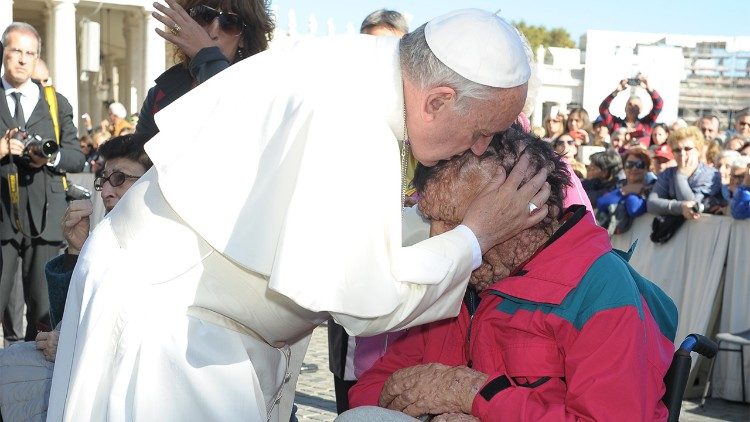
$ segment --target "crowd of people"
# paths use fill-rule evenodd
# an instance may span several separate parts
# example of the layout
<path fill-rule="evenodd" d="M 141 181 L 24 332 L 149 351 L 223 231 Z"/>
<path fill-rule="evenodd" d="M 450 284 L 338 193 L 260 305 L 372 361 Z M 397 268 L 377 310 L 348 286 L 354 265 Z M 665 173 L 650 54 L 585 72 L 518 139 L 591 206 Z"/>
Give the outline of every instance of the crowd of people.
<path fill-rule="evenodd" d="M 635 80 L 622 79 L 615 90 L 602 101 L 598 115 L 591 124 L 588 112 L 579 108 L 573 108 L 566 113 L 558 107 L 553 108 L 554 113 L 544 120 L 544 126 L 539 132 L 565 159 L 580 178 L 600 224 L 614 234 L 626 231 L 634 219 L 646 212 L 672 220 L 682 218 L 689 220 L 698 219 L 704 213 L 732 216 L 736 219 L 749 218 L 747 197 L 750 163 L 750 113 L 745 111 L 735 114 L 731 127 L 722 130 L 719 119 L 712 115 L 704 115 L 691 126 L 681 119 L 670 125 L 656 122 L 664 102 L 645 76 L 639 75 Z M 625 118 L 614 116 L 610 110 L 611 101 L 620 93 L 628 89 L 630 83 L 632 95 L 625 104 Z M 644 89 L 652 100 L 651 108 L 646 114 L 639 97 L 632 90 L 636 87 Z"/>
<path fill-rule="evenodd" d="M 516 421 L 570 415 L 605 420 L 666 418 L 663 377 L 670 363 L 677 321 L 675 305 L 660 289 L 639 275 L 611 245 L 609 236 L 628 231 L 634 219 L 651 212 L 672 229 L 705 213 L 750 218 L 750 112 L 737 113 L 731 129 L 723 131 L 716 116 L 705 115 L 693 125 L 656 123 L 664 102 L 645 76 L 621 80 L 593 117 L 584 109 L 555 107 L 542 128 L 530 128 L 524 104 L 531 71 L 529 46 L 509 24 L 491 14 L 475 10 L 453 12 L 410 31 L 401 13 L 380 9 L 364 19 L 358 41 L 306 44 L 253 61 L 242 61 L 266 50 L 274 29 L 267 3 L 259 0 L 165 0 L 152 15 L 166 27 L 155 31 L 174 47 L 176 64 L 157 78 L 138 113 L 130 114 L 121 102 L 107 103 L 106 118 L 95 128 L 88 113 L 81 115 L 80 137 L 69 102 L 54 89 L 41 57 L 41 35 L 29 24 L 14 21 L 2 34 L 4 95 L 0 97 L 0 161 L 2 168 L 2 274 L 0 296 L 6 349 L 0 350 L 0 368 L 14 368 L 12 383 L 0 374 L 0 419 L 8 422 L 48 412 L 51 420 L 159 419 L 294 420 L 294 388 L 312 327 L 328 319 L 330 359 L 341 420 L 409 420 L 431 414 L 434 420 L 493 420 L 499 412 Z M 257 132 L 259 142 L 224 138 L 250 154 L 248 168 L 219 168 L 241 187 L 216 187 L 223 198 L 244 197 L 220 210 L 237 221 L 199 211 L 196 192 L 209 181 L 195 177 L 195 166 L 173 161 L 169 146 L 183 141 L 183 162 L 203 163 L 204 129 L 188 117 L 201 109 Z M 93 233 L 91 201 L 71 198 L 65 173 L 91 172 L 109 218 Z M 369 164 L 336 163 L 353 177 L 342 180 L 320 161 L 331 160 L 356 129 L 370 152 Z M 365 203 L 361 222 L 330 208 L 324 214 L 312 211 L 322 199 L 338 199 L 342 187 Z M 622 118 L 610 110 L 611 101 L 631 87 L 645 90 L 653 103 L 648 113 L 638 96 L 629 97 Z M 398 169 L 394 151 L 401 157 L 401 199 L 378 187 Z M 364 84 L 382 96 L 355 114 L 356 88 Z M 495 42 L 467 68 L 464 54 L 479 36 Z M 317 57 L 339 60 L 356 55 L 360 61 L 331 73 Z M 258 117 L 232 119 L 243 112 L 250 89 Z M 31 149 L 32 133 L 53 141 L 49 151 Z M 267 80 L 238 90 L 245 71 Z M 315 57 L 317 66 L 288 66 Z M 228 124 L 210 133 L 213 137 L 231 131 Z M 24 302 L 27 309 L 25 333 L 20 329 Z M 651 239 L 665 243 L 671 235 L 661 233 Z"/>

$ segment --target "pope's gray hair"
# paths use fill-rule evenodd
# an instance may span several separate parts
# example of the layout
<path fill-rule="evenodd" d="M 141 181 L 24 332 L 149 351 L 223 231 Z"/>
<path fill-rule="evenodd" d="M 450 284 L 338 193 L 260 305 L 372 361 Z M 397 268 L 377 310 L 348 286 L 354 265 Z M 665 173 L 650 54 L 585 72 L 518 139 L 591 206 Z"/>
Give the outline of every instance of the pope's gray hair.
<path fill-rule="evenodd" d="M 426 23 L 403 37 L 400 41 L 400 62 L 402 71 L 409 80 L 416 84 L 422 89 L 427 89 L 439 86 L 449 86 L 457 92 L 455 111 L 460 114 L 465 114 L 469 112 L 472 100 L 486 100 L 498 89 L 490 86 L 480 84 L 469 80 L 460 75 L 440 61 L 431 50 L 426 41 L 424 30 Z"/>
<path fill-rule="evenodd" d="M 7 47 L 8 43 L 9 34 L 12 32 L 22 32 L 26 33 L 31 34 L 37 39 L 38 43 L 38 49 L 37 53 L 41 52 L 42 45 L 42 41 L 41 37 L 36 29 L 31 25 L 25 22 L 12 22 L 4 31 L 2 34 L 2 44 Z"/>

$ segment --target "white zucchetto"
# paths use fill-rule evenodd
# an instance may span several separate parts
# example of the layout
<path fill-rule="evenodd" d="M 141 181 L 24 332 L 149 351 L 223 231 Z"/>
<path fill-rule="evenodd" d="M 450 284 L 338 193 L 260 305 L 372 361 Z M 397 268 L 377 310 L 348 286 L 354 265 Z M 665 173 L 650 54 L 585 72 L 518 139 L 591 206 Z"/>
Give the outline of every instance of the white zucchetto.
<path fill-rule="evenodd" d="M 432 51 L 440 61 L 463 77 L 474 82 L 492 87 L 509 88 L 524 84 L 530 79 L 531 70 L 522 41 L 516 29 L 499 17 L 490 12 L 478 9 L 462 9 L 440 16 L 428 22 L 424 29 L 426 41 Z"/>

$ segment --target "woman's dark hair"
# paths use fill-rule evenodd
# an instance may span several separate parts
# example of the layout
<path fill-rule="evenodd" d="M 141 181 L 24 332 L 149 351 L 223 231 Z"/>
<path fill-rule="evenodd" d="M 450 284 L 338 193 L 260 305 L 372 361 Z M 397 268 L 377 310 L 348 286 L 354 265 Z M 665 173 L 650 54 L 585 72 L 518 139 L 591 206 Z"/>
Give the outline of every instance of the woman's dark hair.
<path fill-rule="evenodd" d="M 664 123 L 656 123 L 653 127 L 651 132 L 650 139 L 651 144 L 654 145 L 653 138 L 655 131 L 655 129 L 660 127 L 664 130 L 667 135 L 667 138 L 670 134 L 670 130 L 668 126 Z"/>
<path fill-rule="evenodd" d="M 100 146 L 98 150 L 99 155 L 106 161 L 113 159 L 122 158 L 139 163 L 147 170 L 151 168 L 153 164 L 146 152 L 144 148 L 146 142 L 151 138 L 147 135 L 135 133 L 111 138 Z"/>
<path fill-rule="evenodd" d="M 550 185 L 550 194 L 547 204 L 558 208 L 560 215 L 550 217 L 558 217 L 562 215 L 566 186 L 570 185 L 570 175 L 564 162 L 560 155 L 554 152 L 550 144 L 542 140 L 534 134 L 526 133 L 515 124 L 510 128 L 494 136 L 486 152 L 478 158 L 482 160 L 493 159 L 509 174 L 523 153 L 527 154 L 530 160 L 529 169 L 529 174 L 536 174 L 544 168 L 548 169 L 547 181 Z M 414 186 L 418 192 L 422 193 L 431 179 L 435 177 L 449 162 L 444 160 L 429 168 L 418 163 L 413 181 Z M 452 159 L 466 162 L 474 153 L 468 151 L 461 156 Z M 547 225 L 552 220 L 546 218 Z"/>
<path fill-rule="evenodd" d="M 241 36 L 243 40 L 242 46 L 245 58 L 266 50 L 269 42 L 272 38 L 275 25 L 269 9 L 269 2 L 265 0 L 176 0 L 187 12 L 191 8 L 198 5 L 204 5 L 227 12 L 235 13 L 240 16 L 246 27 Z M 175 49 L 175 60 L 187 66 L 189 61 L 186 55 L 179 49 Z M 237 54 L 234 63 L 242 59 Z"/>
<path fill-rule="evenodd" d="M 609 149 L 604 151 L 595 153 L 590 156 L 590 164 L 600 168 L 605 175 L 603 179 L 605 181 L 611 181 L 616 179 L 619 172 L 623 170 L 622 158 L 616 150 L 612 149 Z"/>

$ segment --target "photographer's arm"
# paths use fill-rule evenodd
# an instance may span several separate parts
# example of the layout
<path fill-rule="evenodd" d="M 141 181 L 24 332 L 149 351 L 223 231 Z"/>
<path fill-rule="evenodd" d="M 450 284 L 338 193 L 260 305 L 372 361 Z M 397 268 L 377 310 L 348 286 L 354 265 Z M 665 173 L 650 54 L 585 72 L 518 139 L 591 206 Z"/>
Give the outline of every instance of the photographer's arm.
<path fill-rule="evenodd" d="M 600 116 L 604 124 L 609 128 L 611 133 L 613 129 L 613 125 L 615 121 L 615 117 L 611 113 L 609 109 L 612 102 L 617 95 L 627 87 L 627 79 L 622 79 L 619 83 L 617 87 L 611 94 L 604 98 L 602 102 L 599 107 Z"/>
<path fill-rule="evenodd" d="M 650 112 L 645 116 L 641 120 L 641 122 L 647 125 L 652 126 L 654 125 L 663 107 L 663 100 L 656 90 L 652 89 L 645 77 L 641 77 L 641 85 L 649 94 L 652 101 L 652 108 Z"/>

